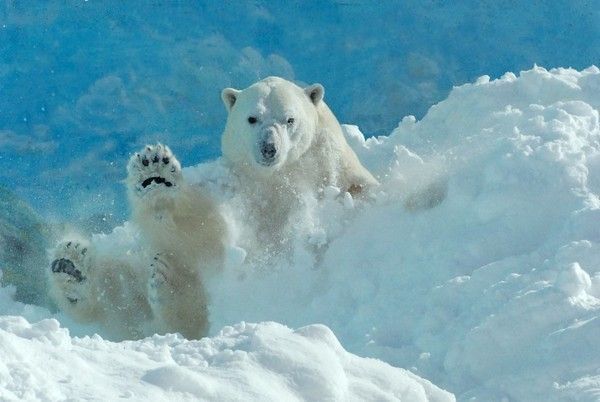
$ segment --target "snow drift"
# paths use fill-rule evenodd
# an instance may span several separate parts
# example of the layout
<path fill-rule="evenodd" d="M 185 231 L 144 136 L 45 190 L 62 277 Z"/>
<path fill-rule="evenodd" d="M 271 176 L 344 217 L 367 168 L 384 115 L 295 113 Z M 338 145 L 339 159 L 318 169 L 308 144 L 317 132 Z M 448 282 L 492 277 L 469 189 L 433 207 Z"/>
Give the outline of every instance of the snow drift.
<path fill-rule="evenodd" d="M 452 396 L 413 374 L 376 360 L 357 357 L 346 352 L 329 329 L 321 325 L 312 325 L 293 331 L 277 323 L 239 324 L 234 327 L 225 327 L 216 337 L 189 342 L 177 335 L 156 336 L 135 342 L 110 343 L 99 337 L 70 338 L 68 330 L 61 328 L 55 319 L 47 319 L 31 325 L 22 317 L 6 316 L 0 319 L 0 400 L 62 400 L 74 398 L 104 401 L 121 399 L 140 400 L 288 401 L 304 400 L 361 401 L 373 400 L 452 401 Z"/>
<path fill-rule="evenodd" d="M 581 72 L 565 69 L 547 70 L 537 67 L 516 77 L 512 72 L 493 82 L 487 76 L 453 90 L 448 99 L 431 108 L 421 122 L 407 116 L 390 136 L 365 140 L 356 127 L 346 126 L 347 135 L 365 165 L 381 179 L 382 186 L 374 205 L 327 206 L 322 213 L 303 218 L 303 224 L 311 227 L 315 238 L 331 239 L 317 269 L 299 256 L 290 265 L 265 279 L 263 274 L 238 280 L 232 275 L 213 289 L 213 321 L 216 327 L 245 319 L 250 321 L 275 320 L 293 326 L 319 321 L 331 327 L 346 347 L 357 354 L 377 357 L 400 367 L 408 367 L 463 399 L 498 400 L 505 398 L 520 400 L 595 400 L 600 394 L 599 382 L 600 350 L 592 342 L 599 329 L 600 251 L 599 243 L 600 137 L 598 110 L 600 103 L 600 71 L 594 67 Z"/>
<path fill-rule="evenodd" d="M 242 262 L 248 250 L 233 243 L 227 270 L 210 282 L 212 337 L 192 343 L 171 335 L 112 344 L 99 338 L 73 338 L 53 320 L 30 324 L 18 318 L 3 317 L 0 325 L 9 357 L 0 365 L 0 378 L 12 378 L 12 393 L 25 380 L 43 396 L 48 374 L 37 370 L 32 362 L 53 360 L 59 373 L 84 358 L 92 359 L 103 380 L 89 381 L 85 395 L 146 397 L 150 386 L 159 399 L 180 391 L 197 398 L 232 398 L 235 386 L 245 397 L 260 399 L 269 383 L 281 391 L 266 397 L 317 399 L 372 398 L 441 399 L 450 397 L 410 373 L 345 353 L 325 326 L 304 326 L 318 322 L 330 327 L 347 350 L 405 368 L 456 394 L 459 400 L 598 400 L 600 396 L 600 349 L 595 344 L 599 329 L 600 301 L 600 69 L 593 67 L 583 71 L 535 68 L 516 76 L 510 72 L 495 81 L 483 76 L 474 83 L 454 88 L 448 98 L 432 108 L 421 121 L 406 116 L 390 136 L 366 139 L 355 126 L 345 126 L 347 138 L 363 162 L 381 180 L 380 191 L 369 201 L 354 200 L 333 187 L 325 190 L 322 201 L 299 212 L 297 230 L 301 238 L 287 259 L 268 269 Z M 48 312 L 10 301 L 10 288 L 1 290 L 0 313 L 21 315 L 34 322 Z M 186 169 L 187 177 L 219 186 L 218 163 Z M 54 388 L 49 399 L 84 395 L 74 376 Z M 72 324 L 59 314 L 58 318 L 76 335 L 91 333 L 91 328 Z M 293 331 L 276 324 L 236 324 L 240 322 L 276 321 L 299 330 Z M 101 385 L 113 383 L 114 395 Z M 316 255 L 305 247 L 307 239 Z M 243 354 L 253 354 L 248 362 Z"/>

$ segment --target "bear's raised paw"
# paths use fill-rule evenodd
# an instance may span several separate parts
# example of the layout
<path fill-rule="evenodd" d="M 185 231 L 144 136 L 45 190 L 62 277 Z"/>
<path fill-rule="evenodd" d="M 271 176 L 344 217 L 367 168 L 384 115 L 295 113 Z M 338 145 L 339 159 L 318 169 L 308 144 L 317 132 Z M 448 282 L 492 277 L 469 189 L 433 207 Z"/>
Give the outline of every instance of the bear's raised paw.
<path fill-rule="evenodd" d="M 161 144 L 155 145 L 147 145 L 139 152 L 134 154 L 130 159 L 127 167 L 128 175 L 128 182 L 135 194 L 141 197 L 152 191 L 159 189 L 164 190 L 177 188 L 182 179 L 180 163 L 174 156 L 169 147 Z"/>

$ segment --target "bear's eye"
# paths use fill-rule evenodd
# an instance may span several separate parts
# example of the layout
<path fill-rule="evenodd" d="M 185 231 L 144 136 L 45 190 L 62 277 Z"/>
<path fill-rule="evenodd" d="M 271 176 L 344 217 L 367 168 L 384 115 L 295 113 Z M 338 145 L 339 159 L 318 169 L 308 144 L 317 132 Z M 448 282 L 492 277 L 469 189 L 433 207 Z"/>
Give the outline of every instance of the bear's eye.
<path fill-rule="evenodd" d="M 289 125 L 293 125 L 295 121 L 296 120 L 292 117 L 291 117 L 287 119 L 287 124 Z"/>
<path fill-rule="evenodd" d="M 247 118 L 248 122 L 248 123 L 253 124 L 255 124 L 257 122 L 257 118 L 253 116 L 251 116 Z"/>

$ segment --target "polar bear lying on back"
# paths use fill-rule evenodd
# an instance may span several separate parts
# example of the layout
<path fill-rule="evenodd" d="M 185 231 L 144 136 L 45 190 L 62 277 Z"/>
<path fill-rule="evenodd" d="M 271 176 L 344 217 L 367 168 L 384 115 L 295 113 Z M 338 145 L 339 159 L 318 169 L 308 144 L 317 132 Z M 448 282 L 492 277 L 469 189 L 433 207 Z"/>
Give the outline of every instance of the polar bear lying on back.
<path fill-rule="evenodd" d="M 179 163 L 167 146 L 159 145 L 146 147 L 131 157 L 128 167 L 127 188 L 132 210 L 131 224 L 139 229 L 141 239 L 137 249 L 117 255 L 113 252 L 102 251 L 101 238 L 96 237 L 91 241 L 66 239 L 53 251 L 51 267 L 51 294 L 60 307 L 80 321 L 94 322 L 104 327 L 115 338 L 137 337 L 157 332 L 179 332 L 187 337 L 196 338 L 206 333 L 208 326 L 207 299 L 201 278 L 209 273 L 217 271 L 223 263 L 228 230 L 221 203 L 203 185 L 192 185 L 184 182 Z M 242 195 L 253 216 L 249 216 L 260 244 L 276 244 L 289 228 L 289 218 L 299 204 L 299 194 L 309 191 L 316 196 L 325 186 L 335 186 L 356 195 L 377 184 L 376 179 L 363 167 L 343 136 L 340 125 L 323 100 L 324 90 L 318 83 L 303 89 L 281 78 L 269 77 L 241 91 L 229 88 L 222 91 L 222 98 L 228 111 L 228 119 L 222 138 L 222 163 L 228 167 L 237 184 L 235 192 Z"/>

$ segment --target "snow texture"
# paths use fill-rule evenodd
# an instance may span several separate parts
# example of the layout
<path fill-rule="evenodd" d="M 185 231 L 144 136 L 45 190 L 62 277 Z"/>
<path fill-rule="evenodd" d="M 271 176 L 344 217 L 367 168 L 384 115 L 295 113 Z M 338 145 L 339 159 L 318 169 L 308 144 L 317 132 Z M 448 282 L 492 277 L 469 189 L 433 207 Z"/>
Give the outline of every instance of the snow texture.
<path fill-rule="evenodd" d="M 413 375 L 428 379 L 461 401 L 596 401 L 600 399 L 600 70 L 594 66 L 582 71 L 537 67 L 519 74 L 505 73 L 499 80 L 485 76 L 455 89 L 420 120 L 408 115 L 389 136 L 365 139 L 356 126 L 344 126 L 349 143 L 382 184 L 371 200 L 355 199 L 329 187 L 319 201 L 298 212 L 297 237 L 288 258 L 266 267 L 245 259 L 253 251 L 235 235 L 226 269 L 207 285 L 211 297 L 211 337 L 190 343 L 172 334 L 114 344 L 96 337 L 73 338 L 52 319 L 30 324 L 22 318 L 1 317 L 0 391 L 12 398 L 126 397 L 233 399 L 242 394 L 246 399 L 452 398 Z M 0 314 L 19 315 L 34 323 L 49 312 L 11 301 L 12 288 L 0 289 Z M 186 177 L 220 188 L 224 173 L 218 162 L 185 169 Z M 91 334 L 93 330 L 56 316 L 75 335 Z M 345 353 L 332 334 L 354 355 L 374 357 L 415 374 Z M 242 234 L 244 221 L 230 211 Z"/>
<path fill-rule="evenodd" d="M 217 336 L 189 342 L 177 335 L 156 336 L 135 342 L 111 343 L 99 337 L 70 338 L 68 329 L 61 328 L 56 319 L 46 319 L 32 325 L 20 316 L 2 316 L 0 322 L 0 398 L 4 401 L 36 400 L 49 401 L 67 400 L 72 398 L 101 401 L 120 400 L 157 401 L 161 400 L 264 401 L 455 401 L 452 395 L 437 388 L 430 383 L 405 370 L 394 368 L 378 360 L 357 357 L 345 351 L 330 330 L 322 325 L 307 326 L 294 331 L 278 323 L 243 324 L 223 328 Z"/>
<path fill-rule="evenodd" d="M 421 121 L 407 116 L 390 136 L 365 140 L 356 127 L 346 126 L 347 137 L 365 164 L 383 183 L 374 205 L 332 202 L 303 220 L 317 245 L 327 242 L 318 270 L 298 252 L 290 264 L 272 275 L 227 273 L 213 289 L 212 317 L 214 328 L 241 320 L 256 321 L 272 319 L 294 327 L 316 321 L 329 325 L 348 349 L 360 355 L 377 357 L 400 367 L 408 367 L 464 400 L 477 396 L 478 400 L 596 400 L 600 394 L 595 377 L 600 366 L 600 350 L 595 343 L 600 321 L 600 231 L 600 130 L 599 126 L 600 72 L 595 66 L 581 72 L 568 69 L 547 70 L 537 67 L 516 76 L 510 72 L 495 81 L 486 77 L 454 89 L 447 99 L 431 108 Z"/>

